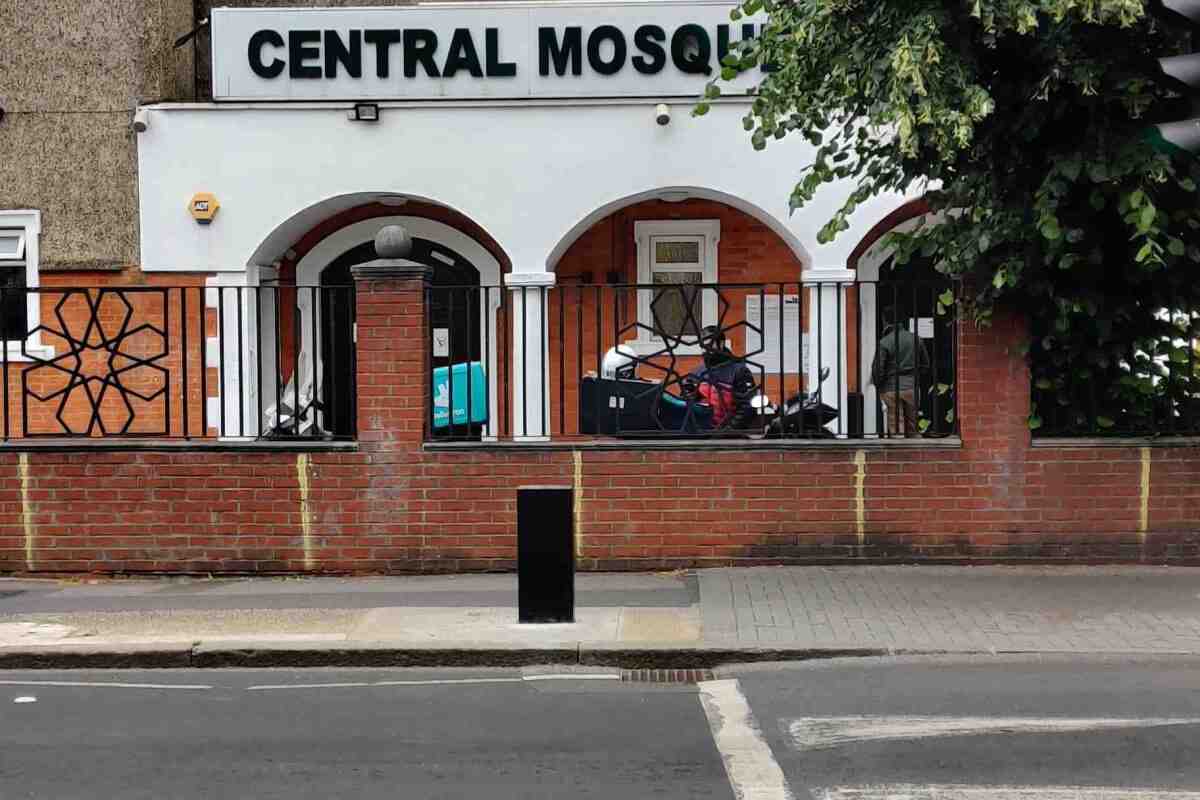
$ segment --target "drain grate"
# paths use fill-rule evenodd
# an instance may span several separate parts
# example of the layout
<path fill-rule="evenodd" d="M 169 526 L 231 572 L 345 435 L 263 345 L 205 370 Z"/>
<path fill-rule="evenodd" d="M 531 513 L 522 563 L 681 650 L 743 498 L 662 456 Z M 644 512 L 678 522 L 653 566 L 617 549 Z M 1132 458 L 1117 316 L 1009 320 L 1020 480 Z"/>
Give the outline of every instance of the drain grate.
<path fill-rule="evenodd" d="M 707 669 L 635 669 L 631 670 L 622 670 L 621 680 L 625 682 L 657 683 L 670 684 L 668 683 L 683 684 L 713 680 L 714 676 L 711 670 Z"/>

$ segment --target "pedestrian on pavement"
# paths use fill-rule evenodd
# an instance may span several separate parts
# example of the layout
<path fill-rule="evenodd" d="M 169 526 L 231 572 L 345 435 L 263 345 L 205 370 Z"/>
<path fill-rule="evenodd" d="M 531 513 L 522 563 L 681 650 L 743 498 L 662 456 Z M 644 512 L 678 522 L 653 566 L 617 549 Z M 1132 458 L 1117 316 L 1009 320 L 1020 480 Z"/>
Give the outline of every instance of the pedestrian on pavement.
<path fill-rule="evenodd" d="M 930 365 L 929 356 L 917 336 L 899 324 L 895 307 L 888 307 L 882 310 L 883 329 L 871 369 L 871 383 L 876 386 L 885 411 L 885 426 L 888 437 L 920 438 L 917 421 L 917 392 L 921 374 L 927 371 Z"/>

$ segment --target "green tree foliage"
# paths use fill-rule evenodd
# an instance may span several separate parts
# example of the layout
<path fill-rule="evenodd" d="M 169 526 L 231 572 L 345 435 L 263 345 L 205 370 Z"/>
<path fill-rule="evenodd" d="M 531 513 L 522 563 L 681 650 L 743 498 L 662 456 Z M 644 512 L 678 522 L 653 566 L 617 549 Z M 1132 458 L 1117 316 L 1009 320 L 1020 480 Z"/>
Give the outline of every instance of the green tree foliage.
<path fill-rule="evenodd" d="M 1151 79 L 1155 57 L 1181 51 L 1179 35 L 1148 14 L 1142 0 L 747 0 L 731 16 L 733 20 L 766 12 L 762 37 L 744 42 L 730 53 L 694 113 L 703 114 L 719 98 L 722 82 L 767 64 L 744 123 L 755 149 L 791 134 L 802 136 L 817 149 L 813 163 L 800 166 L 790 207 L 801 208 L 827 183 L 849 180 L 856 188 L 819 233 L 827 242 L 844 230 L 858 205 L 879 192 L 925 190 L 939 222 L 889 236 L 900 264 L 920 257 L 971 288 L 964 300 L 969 312 L 985 322 L 999 301 L 1028 311 L 1033 330 L 1030 352 L 1036 390 L 1033 428 L 1050 418 L 1076 429 L 1145 430 L 1164 426 L 1168 396 L 1181 408 L 1186 390 L 1179 378 L 1193 372 L 1195 355 L 1185 342 L 1194 324 L 1190 307 L 1200 308 L 1200 167 L 1187 158 L 1157 152 L 1143 135 L 1150 122 L 1179 117 L 1179 99 Z"/>

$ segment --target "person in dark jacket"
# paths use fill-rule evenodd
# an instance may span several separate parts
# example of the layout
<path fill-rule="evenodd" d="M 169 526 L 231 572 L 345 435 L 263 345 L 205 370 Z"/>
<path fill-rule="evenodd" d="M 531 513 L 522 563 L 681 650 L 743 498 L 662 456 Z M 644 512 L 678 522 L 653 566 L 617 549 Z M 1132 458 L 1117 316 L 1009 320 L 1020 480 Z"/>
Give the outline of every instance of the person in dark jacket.
<path fill-rule="evenodd" d="M 705 326 L 701 331 L 700 340 L 704 363 L 690 372 L 684 382 L 699 400 L 709 405 L 712 410 L 712 427 L 717 430 L 743 428 L 750 419 L 753 413 L 751 402 L 756 386 L 752 373 L 743 361 L 739 360 L 725 344 L 722 332 L 717 326 Z"/>
<path fill-rule="evenodd" d="M 918 337 L 898 323 L 894 308 L 886 308 L 882 313 L 884 324 L 871 369 L 871 383 L 876 386 L 885 411 L 885 423 L 888 436 L 902 436 L 915 439 L 920 436 L 917 419 L 917 392 L 921 374 L 927 371 L 930 364 L 929 357 Z"/>

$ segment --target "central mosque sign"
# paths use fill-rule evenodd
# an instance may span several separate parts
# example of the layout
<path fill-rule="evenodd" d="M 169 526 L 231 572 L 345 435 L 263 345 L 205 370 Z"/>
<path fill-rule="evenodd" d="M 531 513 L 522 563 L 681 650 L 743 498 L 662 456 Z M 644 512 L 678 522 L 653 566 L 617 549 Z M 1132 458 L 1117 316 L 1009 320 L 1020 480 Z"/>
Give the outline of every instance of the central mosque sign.
<path fill-rule="evenodd" d="M 217 8 L 212 10 L 213 90 L 216 101 L 259 101 L 392 100 L 697 96 L 735 42 L 758 35 L 761 19 L 729 20 L 730 3 L 637 2 L 624 4 L 500 5 L 458 4 L 380 8 L 258 9 Z M 723 93 L 743 92 L 755 84 L 757 75 L 749 72 Z"/>

